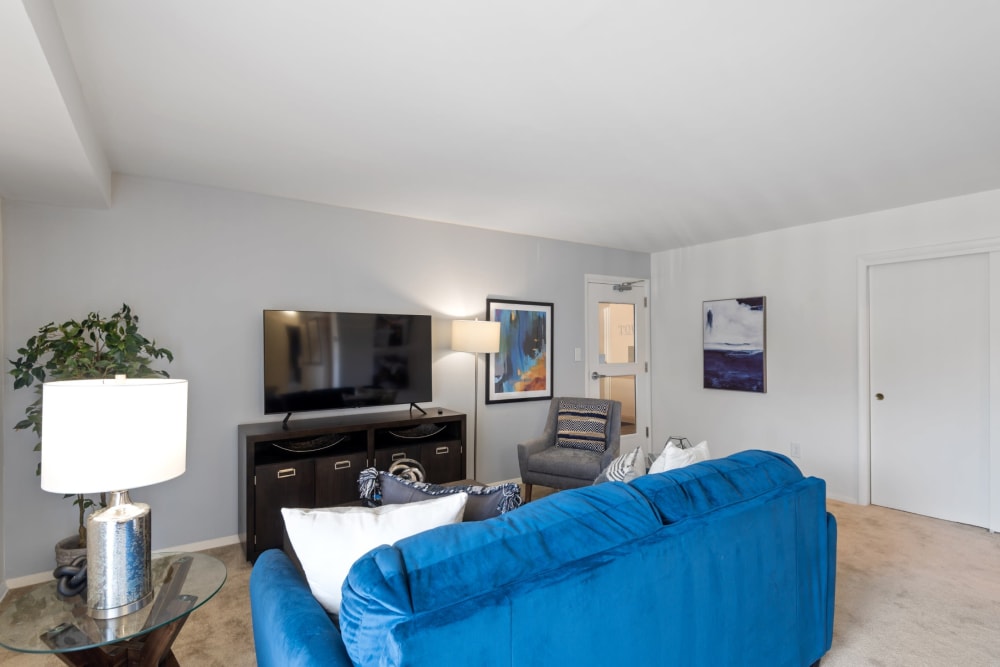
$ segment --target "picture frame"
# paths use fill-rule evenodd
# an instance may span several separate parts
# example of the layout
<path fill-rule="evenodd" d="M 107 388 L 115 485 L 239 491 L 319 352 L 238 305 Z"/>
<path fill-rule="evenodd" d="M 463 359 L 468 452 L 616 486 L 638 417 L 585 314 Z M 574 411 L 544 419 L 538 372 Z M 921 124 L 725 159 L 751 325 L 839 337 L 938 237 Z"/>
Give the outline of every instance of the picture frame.
<path fill-rule="evenodd" d="M 486 320 L 501 322 L 500 351 L 487 355 L 486 391 L 485 400 L 486 404 L 551 399 L 553 395 L 553 303 L 488 298 L 486 305 Z"/>
<path fill-rule="evenodd" d="M 703 388 L 766 393 L 767 388 L 766 357 L 766 296 L 704 301 L 702 312 L 703 350 Z"/>

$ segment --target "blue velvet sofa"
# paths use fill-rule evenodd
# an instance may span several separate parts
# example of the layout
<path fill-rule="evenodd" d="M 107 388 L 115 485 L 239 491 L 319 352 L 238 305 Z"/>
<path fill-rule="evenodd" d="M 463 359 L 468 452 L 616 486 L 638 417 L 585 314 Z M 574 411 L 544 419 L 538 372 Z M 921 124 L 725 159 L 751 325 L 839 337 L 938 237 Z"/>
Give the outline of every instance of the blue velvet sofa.
<path fill-rule="evenodd" d="M 788 458 L 771 452 L 749 451 L 624 483 L 613 482 L 556 493 L 494 519 L 444 526 L 371 551 L 354 564 L 344 585 L 339 630 L 312 596 L 305 581 L 284 553 L 275 549 L 261 554 L 251 574 L 250 589 L 255 647 L 259 666 L 401 665 L 424 666 L 680 665 L 805 666 L 814 664 L 828 651 L 832 641 L 836 555 L 836 521 L 826 510 L 825 482 L 804 476 Z"/>

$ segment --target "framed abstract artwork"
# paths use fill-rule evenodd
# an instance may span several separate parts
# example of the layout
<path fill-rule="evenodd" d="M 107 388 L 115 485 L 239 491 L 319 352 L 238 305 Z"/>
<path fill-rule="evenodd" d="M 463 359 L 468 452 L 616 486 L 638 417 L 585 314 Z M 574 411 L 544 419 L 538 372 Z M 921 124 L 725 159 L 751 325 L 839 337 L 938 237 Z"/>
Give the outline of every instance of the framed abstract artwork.
<path fill-rule="evenodd" d="M 499 352 L 488 355 L 486 403 L 552 399 L 553 394 L 552 352 L 553 304 L 548 303 L 487 299 L 486 315 L 488 320 L 500 322 L 501 326 Z"/>
<path fill-rule="evenodd" d="M 703 386 L 707 388 L 766 393 L 766 297 L 756 297 L 707 301 L 703 302 Z"/>

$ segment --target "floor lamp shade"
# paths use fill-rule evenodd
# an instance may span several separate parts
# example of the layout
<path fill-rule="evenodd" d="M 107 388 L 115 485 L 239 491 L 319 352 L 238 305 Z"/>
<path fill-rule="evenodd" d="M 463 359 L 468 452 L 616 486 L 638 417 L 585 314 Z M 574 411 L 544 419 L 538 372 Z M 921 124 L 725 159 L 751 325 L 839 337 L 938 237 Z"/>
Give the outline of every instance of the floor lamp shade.
<path fill-rule="evenodd" d="M 500 337 L 500 322 L 469 320 L 454 320 L 452 326 L 452 350 L 475 353 L 495 353 L 499 351 Z"/>
<path fill-rule="evenodd" d="M 100 619 L 116 618 L 139 610 L 152 599 L 151 552 L 151 511 L 146 503 L 132 503 L 127 489 L 155 484 L 181 475 L 186 468 L 187 380 L 166 379 L 129 379 L 119 375 L 116 379 L 60 381 L 43 384 L 41 487 L 47 491 L 70 494 L 109 493 L 108 506 L 91 514 L 87 520 L 87 605 L 91 616 Z"/>

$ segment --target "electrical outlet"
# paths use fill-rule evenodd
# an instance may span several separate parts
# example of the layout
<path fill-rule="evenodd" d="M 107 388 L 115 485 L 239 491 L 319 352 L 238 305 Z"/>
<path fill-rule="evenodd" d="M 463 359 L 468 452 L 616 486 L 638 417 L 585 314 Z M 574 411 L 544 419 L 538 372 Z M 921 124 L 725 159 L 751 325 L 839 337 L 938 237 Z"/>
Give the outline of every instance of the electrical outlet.
<path fill-rule="evenodd" d="M 793 441 L 790 445 L 790 455 L 793 457 L 801 457 L 801 445 Z"/>

